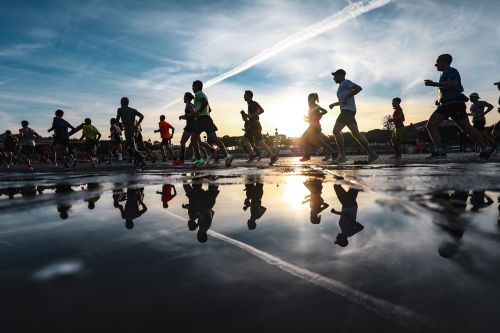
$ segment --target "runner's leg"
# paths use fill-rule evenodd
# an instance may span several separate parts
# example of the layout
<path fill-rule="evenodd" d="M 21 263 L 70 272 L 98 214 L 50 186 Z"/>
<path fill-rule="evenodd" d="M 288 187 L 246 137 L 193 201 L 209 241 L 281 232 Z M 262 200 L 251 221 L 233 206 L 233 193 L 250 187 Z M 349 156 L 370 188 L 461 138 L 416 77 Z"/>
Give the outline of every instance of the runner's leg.
<path fill-rule="evenodd" d="M 446 117 L 436 112 L 434 112 L 429 119 L 426 126 L 430 137 L 436 151 L 442 150 L 442 145 L 440 132 L 438 126 L 440 123 L 446 119 Z"/>
<path fill-rule="evenodd" d="M 342 130 L 346 125 L 342 123 L 337 121 L 334 126 L 333 133 L 339 152 L 340 155 L 345 155 L 344 142 L 344 140 L 342 134 Z"/>

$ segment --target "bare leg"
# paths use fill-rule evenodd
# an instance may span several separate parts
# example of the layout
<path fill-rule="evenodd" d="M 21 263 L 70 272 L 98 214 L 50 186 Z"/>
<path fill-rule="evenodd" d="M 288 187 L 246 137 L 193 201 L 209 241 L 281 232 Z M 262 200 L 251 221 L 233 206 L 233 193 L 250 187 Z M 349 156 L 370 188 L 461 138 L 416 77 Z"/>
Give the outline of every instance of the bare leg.
<path fill-rule="evenodd" d="M 267 152 L 269 157 L 273 157 L 275 155 L 268 145 L 263 141 L 265 140 L 261 140 L 257 142 L 257 144 L 259 147 Z"/>
<path fill-rule="evenodd" d="M 429 119 L 426 127 L 427 127 L 428 132 L 431 139 L 433 143 L 435 150 L 435 151 L 442 150 L 442 143 L 440 134 L 438 126 L 440 123 L 446 119 L 444 116 L 438 113 L 434 112 Z"/>
<path fill-rule="evenodd" d="M 207 138 L 210 143 L 214 143 L 218 146 L 222 153 L 226 156 L 228 155 L 226 148 L 223 142 L 217 137 L 215 132 L 210 132 L 212 133 L 207 133 Z"/>
<path fill-rule="evenodd" d="M 330 145 L 326 140 L 326 137 L 324 135 L 320 134 L 321 136 L 319 140 L 319 145 L 323 147 L 326 151 L 332 155 L 336 153 L 334 151 L 333 149 Z"/>
<path fill-rule="evenodd" d="M 472 127 L 468 119 L 469 118 L 465 118 L 461 120 L 456 122 L 457 124 L 462 130 L 464 132 L 474 141 L 479 145 L 480 145 L 482 149 L 485 149 L 487 146 L 480 132 L 476 129 Z"/>
<path fill-rule="evenodd" d="M 246 137 L 243 137 L 241 141 L 241 143 L 243 147 L 248 154 L 251 154 L 253 151 L 253 149 L 249 141 Z"/>
<path fill-rule="evenodd" d="M 368 154 L 376 154 L 370 146 L 365 136 L 359 132 L 357 125 L 358 124 L 351 124 L 347 125 L 351 132 L 351 133 L 356 140 L 365 150 Z"/>
<path fill-rule="evenodd" d="M 344 142 L 344 140 L 342 134 L 342 130 L 346 125 L 342 123 L 338 122 L 336 122 L 333 131 L 333 133 L 339 152 L 340 155 L 345 155 Z"/>
<path fill-rule="evenodd" d="M 197 160 L 201 159 L 199 143 L 198 141 L 199 139 L 199 133 L 193 133 L 191 139 L 191 145 L 194 152 Z"/>

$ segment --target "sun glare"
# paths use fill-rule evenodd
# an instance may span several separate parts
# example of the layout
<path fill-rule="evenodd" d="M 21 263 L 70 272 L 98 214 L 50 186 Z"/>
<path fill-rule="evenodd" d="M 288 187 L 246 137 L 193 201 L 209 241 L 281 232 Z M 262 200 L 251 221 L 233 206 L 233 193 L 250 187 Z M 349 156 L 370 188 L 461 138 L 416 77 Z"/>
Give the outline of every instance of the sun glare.
<path fill-rule="evenodd" d="M 303 209 L 304 204 L 301 203 L 307 198 L 305 198 L 309 193 L 307 189 L 303 183 L 306 177 L 296 175 L 292 176 L 286 177 L 286 184 L 284 184 L 285 188 L 283 192 L 283 201 L 291 208 L 295 210 Z"/>
<path fill-rule="evenodd" d="M 281 94 L 272 100 L 266 101 L 266 105 L 263 105 L 266 111 L 262 117 L 263 132 L 269 131 L 269 134 L 274 134 L 274 129 L 277 128 L 279 133 L 294 137 L 300 136 L 304 132 L 308 125 L 304 120 L 304 116 L 306 116 L 308 111 L 307 97 L 307 93 L 294 91 L 286 94 Z"/>

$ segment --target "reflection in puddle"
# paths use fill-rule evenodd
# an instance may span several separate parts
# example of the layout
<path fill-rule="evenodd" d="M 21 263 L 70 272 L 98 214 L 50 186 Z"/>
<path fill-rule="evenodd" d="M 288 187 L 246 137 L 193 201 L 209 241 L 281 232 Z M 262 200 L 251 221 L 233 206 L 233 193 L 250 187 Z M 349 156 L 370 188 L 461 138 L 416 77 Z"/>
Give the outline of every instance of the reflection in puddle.
<path fill-rule="evenodd" d="M 499 192 L 490 188 L 476 189 L 416 190 L 379 191 L 376 186 L 365 186 L 353 175 L 340 176 L 315 171 L 311 173 L 267 176 L 262 174 L 221 177 L 193 174 L 175 178 L 165 177 L 142 183 L 130 183 L 124 178 L 101 182 L 92 179 L 52 184 L 29 183 L 0 189 L 0 208 L 2 215 L 0 226 L 0 283 L 13 286 L 2 291 L 3 298 L 8 300 L 29 295 L 18 276 L 28 276 L 35 281 L 56 281 L 55 286 L 62 280 L 84 295 L 92 285 L 99 294 L 115 291 L 116 285 L 132 286 L 141 281 L 134 296 L 142 307 L 154 307 L 160 300 L 154 296 L 141 297 L 164 292 L 163 297 L 175 301 L 197 299 L 190 290 L 209 295 L 213 289 L 218 302 L 207 304 L 213 309 L 202 315 L 203 320 L 210 320 L 216 311 L 226 312 L 234 307 L 235 292 L 242 302 L 262 295 L 253 311 L 258 317 L 287 303 L 282 318 L 294 318 L 298 310 L 311 321 L 315 312 L 326 318 L 333 312 L 360 317 L 360 321 L 385 331 L 421 325 L 428 331 L 439 331 L 426 325 L 431 321 L 447 325 L 442 331 L 449 331 L 480 320 L 493 307 L 500 295 L 499 275 L 500 243 L 497 203 Z M 58 312 L 66 311 L 53 296 L 37 300 L 39 306 Z M 124 302 L 124 297 L 117 291 L 114 297 L 100 301 L 111 307 Z M 489 315 L 486 325 L 500 329 L 500 321 Z M 327 319 L 317 327 L 343 329 Z M 93 268 L 78 279 L 64 279 L 82 273 L 84 264 Z M 315 292 L 309 284 L 334 293 L 330 296 Z M 319 304 L 303 304 L 304 295 L 310 295 Z M 422 290 L 431 290 L 432 296 L 424 298 Z M 355 310 L 343 302 L 358 304 Z M 271 284 L 271 290 L 258 289 Z M 39 263 L 54 263 L 41 268 Z M 378 316 L 366 315 L 365 310 Z M 110 284 L 100 287 L 108 279 Z"/>

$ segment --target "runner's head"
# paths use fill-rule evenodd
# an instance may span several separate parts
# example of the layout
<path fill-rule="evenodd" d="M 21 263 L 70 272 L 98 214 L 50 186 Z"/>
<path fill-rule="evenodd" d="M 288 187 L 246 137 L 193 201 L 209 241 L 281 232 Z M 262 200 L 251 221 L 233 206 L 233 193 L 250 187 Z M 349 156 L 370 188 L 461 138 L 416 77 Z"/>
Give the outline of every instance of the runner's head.
<path fill-rule="evenodd" d="M 345 80 L 346 72 L 346 71 L 342 69 L 339 69 L 334 72 L 330 73 L 333 75 L 334 80 L 336 83 L 340 83 Z"/>
<path fill-rule="evenodd" d="M 6 135 L 10 135 L 13 133 L 9 130 L 6 130 L 5 133 Z"/>
<path fill-rule="evenodd" d="M 129 99 L 126 97 L 122 97 L 120 102 L 122 107 L 127 107 L 129 104 Z"/>
<path fill-rule="evenodd" d="M 190 103 L 194 98 L 193 94 L 190 92 L 186 92 L 184 95 L 184 103 Z"/>
<path fill-rule="evenodd" d="M 29 123 L 27 122 L 29 121 L 23 120 L 21 123 L 21 124 L 23 128 L 27 127 Z"/>
<path fill-rule="evenodd" d="M 393 98 L 392 102 L 392 106 L 394 107 L 398 107 L 399 106 L 401 102 L 401 98 L 398 97 L 394 97 L 396 98 Z"/>
<path fill-rule="evenodd" d="M 86 125 L 90 125 L 91 123 L 91 119 L 89 118 L 85 118 L 84 122 Z"/>
<path fill-rule="evenodd" d="M 442 54 L 437 58 L 435 66 L 436 67 L 438 71 L 442 71 L 446 69 L 451 65 L 453 58 L 450 54 Z"/>
<path fill-rule="evenodd" d="M 478 101 L 480 98 L 478 94 L 479 93 L 474 92 L 470 94 L 469 97 L 471 101 L 472 102 L 474 103 Z"/>
<path fill-rule="evenodd" d="M 160 121 L 164 121 L 165 120 L 165 116 L 163 115 L 160 116 Z"/>
<path fill-rule="evenodd" d="M 116 118 L 111 118 L 110 121 L 110 125 L 115 125 L 116 123 Z"/>
<path fill-rule="evenodd" d="M 192 89 L 194 93 L 195 91 L 195 93 L 202 90 L 203 88 L 203 83 L 199 80 L 197 80 L 192 83 Z"/>
<path fill-rule="evenodd" d="M 59 118 L 62 118 L 64 114 L 64 111 L 60 109 L 59 109 L 55 111 L 55 116 Z"/>
<path fill-rule="evenodd" d="M 319 102 L 319 97 L 317 93 L 310 93 L 308 96 L 308 100 L 309 106 L 311 106 L 313 105 L 317 102 Z"/>
<path fill-rule="evenodd" d="M 493 84 L 496 85 L 499 91 L 500 89 L 500 81 Z"/>
<path fill-rule="evenodd" d="M 249 90 L 246 90 L 244 93 L 244 100 L 247 101 L 247 102 L 252 100 L 253 98 L 253 92 Z"/>

